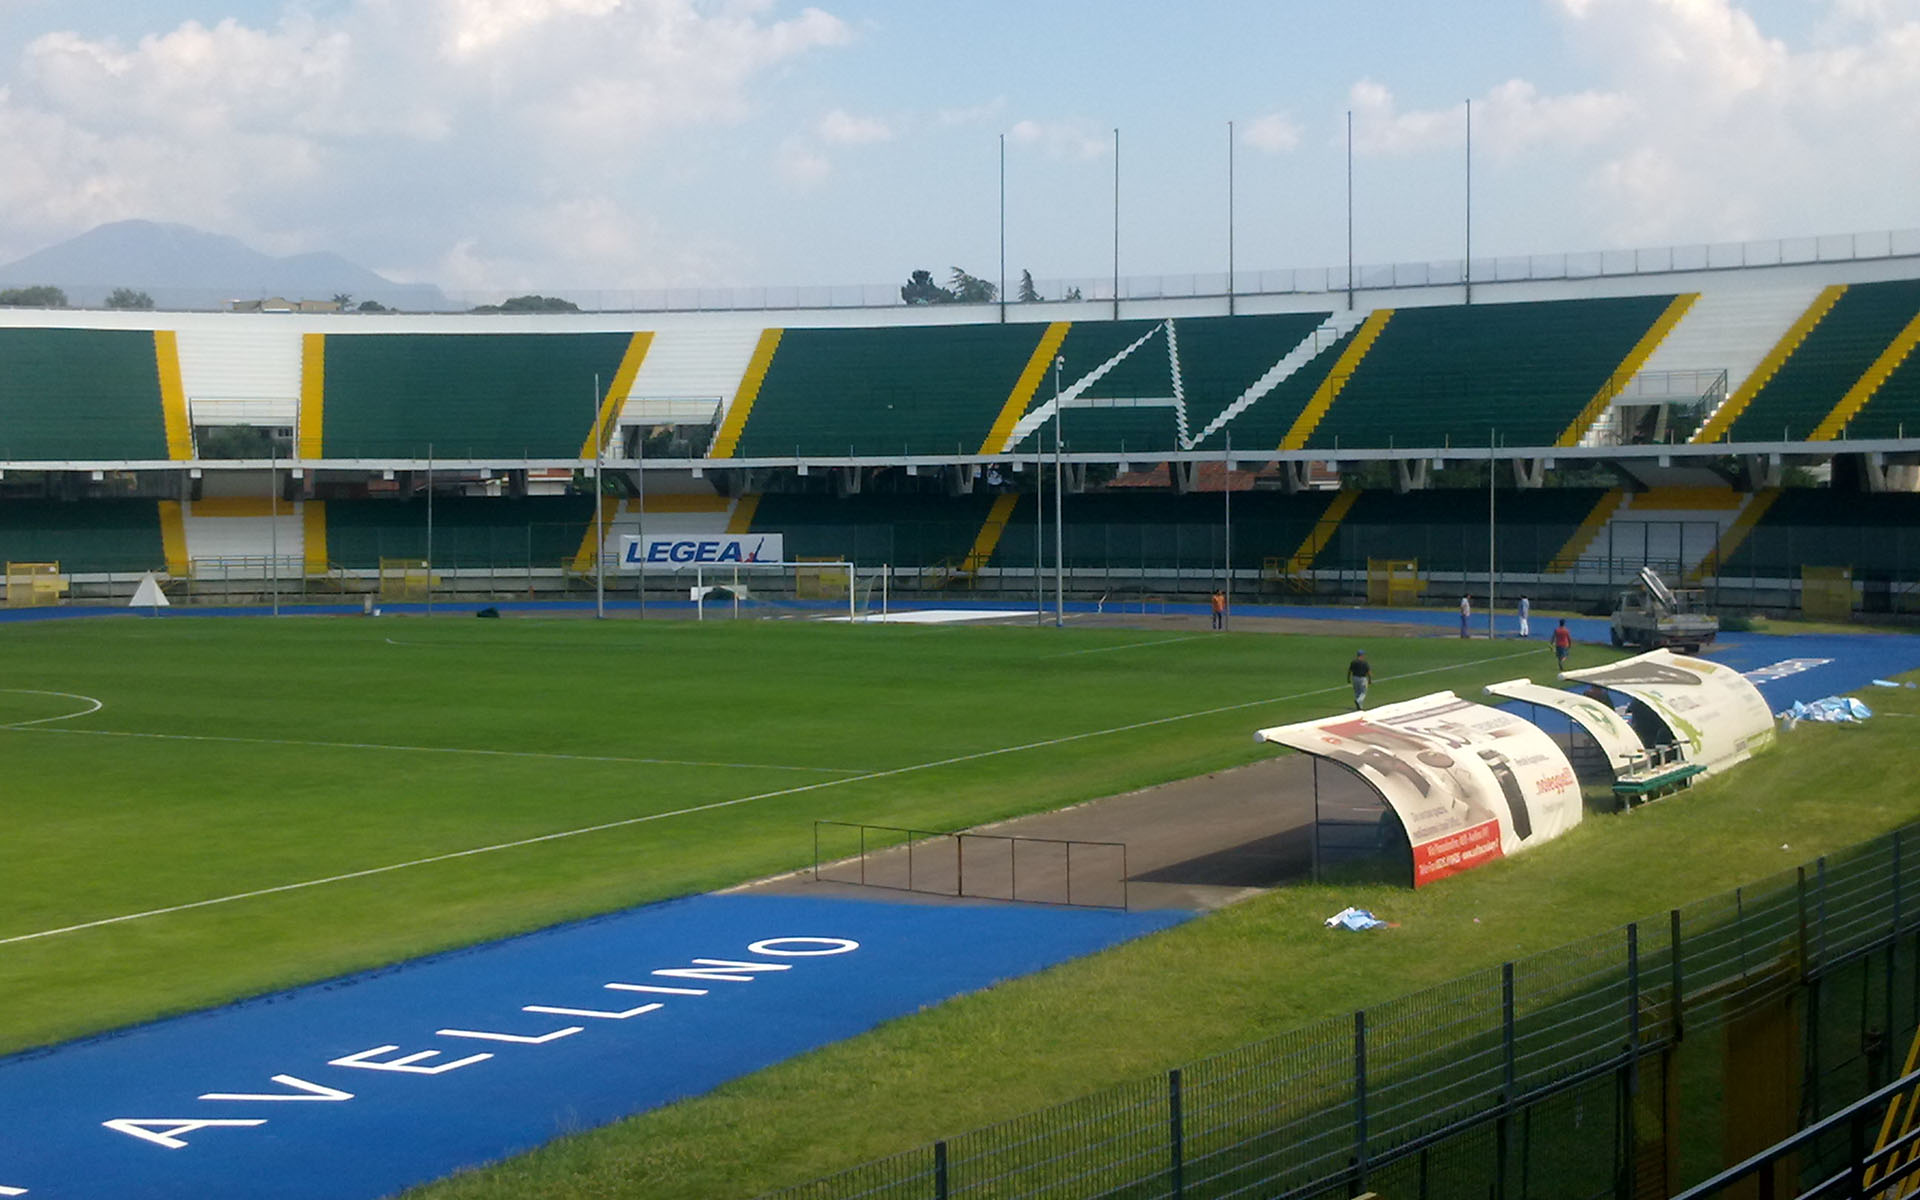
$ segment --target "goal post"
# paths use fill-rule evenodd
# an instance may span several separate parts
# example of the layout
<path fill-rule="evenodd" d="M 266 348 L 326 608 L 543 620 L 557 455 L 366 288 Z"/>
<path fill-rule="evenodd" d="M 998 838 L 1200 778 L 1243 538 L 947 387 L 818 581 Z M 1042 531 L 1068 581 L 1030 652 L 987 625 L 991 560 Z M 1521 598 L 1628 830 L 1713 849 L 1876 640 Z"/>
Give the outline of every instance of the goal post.
<path fill-rule="evenodd" d="M 674 568 L 670 573 L 688 585 L 688 598 L 693 601 L 700 619 L 704 619 L 708 604 L 726 604 L 737 614 L 743 603 L 776 608 L 789 605 L 811 610 L 825 608 L 837 609 L 844 603 L 846 620 L 855 621 L 877 580 L 861 578 L 856 564 L 843 560 L 823 558 L 788 561 L 766 561 L 717 564 L 696 564 Z"/>
<path fill-rule="evenodd" d="M 21 562 L 7 561 L 5 578 L 6 606 L 11 607 L 33 607 L 58 604 L 67 591 L 68 579 L 61 572 L 59 562 Z"/>

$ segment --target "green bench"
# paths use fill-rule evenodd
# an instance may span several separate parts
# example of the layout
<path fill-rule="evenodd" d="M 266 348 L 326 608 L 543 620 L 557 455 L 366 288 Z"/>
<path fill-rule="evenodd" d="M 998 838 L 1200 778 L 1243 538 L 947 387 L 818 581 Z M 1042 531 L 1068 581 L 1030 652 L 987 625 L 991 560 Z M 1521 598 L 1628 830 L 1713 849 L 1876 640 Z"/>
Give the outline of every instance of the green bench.
<path fill-rule="evenodd" d="M 1631 759 L 1626 769 L 1617 776 L 1611 788 L 1623 812 L 1637 802 L 1648 802 L 1690 785 L 1691 781 L 1707 769 L 1701 764 L 1684 761 L 1678 743 L 1650 748 L 1646 753 Z"/>

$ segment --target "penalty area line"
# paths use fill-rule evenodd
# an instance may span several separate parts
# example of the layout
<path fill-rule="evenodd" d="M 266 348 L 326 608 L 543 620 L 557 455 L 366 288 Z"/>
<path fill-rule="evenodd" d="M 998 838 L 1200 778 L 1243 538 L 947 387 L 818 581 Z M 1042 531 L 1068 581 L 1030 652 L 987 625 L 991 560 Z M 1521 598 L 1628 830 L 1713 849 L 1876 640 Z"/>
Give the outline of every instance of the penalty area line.
<path fill-rule="evenodd" d="M 375 876 L 397 871 L 733 807 L 749 803 L 887 778 L 1149 728 L 1198 718 L 1347 691 L 1345 683 L 1283 696 L 1261 698 L 1111 727 L 943 758 L 875 772 L 800 785 L 651 814 L 373 867 L 356 871 L 127 914 L 0 939 L 0 947 L 144 919 Z M 1447 672 L 1538 654 L 1534 648 L 1523 651 L 1410 672 L 1390 677 L 1397 680 Z"/>

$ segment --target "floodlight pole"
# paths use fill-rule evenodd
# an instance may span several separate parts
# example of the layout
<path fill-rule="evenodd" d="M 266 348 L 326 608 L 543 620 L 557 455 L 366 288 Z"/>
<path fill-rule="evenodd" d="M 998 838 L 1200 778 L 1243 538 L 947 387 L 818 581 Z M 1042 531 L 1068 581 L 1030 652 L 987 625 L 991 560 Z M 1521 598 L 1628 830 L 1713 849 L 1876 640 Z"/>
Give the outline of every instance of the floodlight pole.
<path fill-rule="evenodd" d="M 645 520 L 644 449 L 647 434 L 644 424 L 637 433 L 635 446 L 636 478 L 636 537 L 639 550 L 637 567 L 638 577 L 637 589 L 640 619 L 644 620 L 646 615 L 645 576 L 646 557 Z"/>
<path fill-rule="evenodd" d="M 426 552 L 425 556 L 426 576 L 426 615 L 432 616 L 433 590 L 433 484 L 434 464 L 433 445 L 429 442 L 427 458 L 426 535 Z"/>
<path fill-rule="evenodd" d="M 278 589 L 277 489 L 277 444 L 270 435 L 270 550 L 269 565 L 272 614 L 279 616 Z"/>
<path fill-rule="evenodd" d="M 1045 612 L 1044 593 L 1044 518 L 1045 499 L 1044 434 L 1039 428 L 1033 433 L 1035 445 L 1035 505 L 1034 579 L 1036 606 L 1036 626 L 1043 624 Z"/>
<path fill-rule="evenodd" d="M 1231 451 L 1231 433 L 1227 431 L 1223 458 L 1223 505 L 1224 523 L 1223 546 L 1223 572 L 1224 576 L 1223 595 L 1226 602 L 1222 614 L 1222 626 L 1223 630 L 1229 625 L 1232 599 L 1231 589 L 1233 580 L 1231 505 L 1231 474 L 1233 463 Z"/>
<path fill-rule="evenodd" d="M 597 373 L 593 376 L 593 405 L 591 435 L 595 450 L 593 476 L 594 486 L 595 568 L 596 584 L 596 619 L 605 619 L 604 556 L 605 540 L 603 511 L 601 403 L 599 377 Z"/>
<path fill-rule="evenodd" d="M 1488 590 L 1487 617 L 1490 642 L 1496 638 L 1495 619 L 1495 538 L 1496 524 L 1495 495 L 1497 431 L 1490 428 L 1489 442 L 1488 531 L 1489 542 L 1488 551 Z"/>
<path fill-rule="evenodd" d="M 1062 424 L 1063 412 L 1061 392 L 1061 374 L 1064 364 L 1064 355 L 1056 355 L 1054 362 L 1055 390 L 1054 500 L 1056 608 L 1055 619 L 1056 628 L 1064 625 L 1064 541 L 1063 537 Z"/>
<path fill-rule="evenodd" d="M 1227 311 L 1230 316 L 1235 314 L 1235 237 L 1234 156 L 1234 122 L 1230 119 L 1227 123 L 1228 130 L 1227 215 Z"/>

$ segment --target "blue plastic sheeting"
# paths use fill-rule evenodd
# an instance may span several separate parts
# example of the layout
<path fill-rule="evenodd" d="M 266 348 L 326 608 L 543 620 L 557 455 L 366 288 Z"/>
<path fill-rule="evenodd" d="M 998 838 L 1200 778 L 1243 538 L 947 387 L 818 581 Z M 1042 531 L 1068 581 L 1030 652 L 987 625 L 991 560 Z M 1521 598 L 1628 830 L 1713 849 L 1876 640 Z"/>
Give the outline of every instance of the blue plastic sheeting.
<path fill-rule="evenodd" d="M 346 1200 L 381 1196 L 691 1095 L 931 1004 L 1171 926 L 1191 914 L 998 905 L 935 906 L 732 894 L 667 902 L 0 1061 L 0 1194 L 116 1199 L 249 1196 Z"/>

